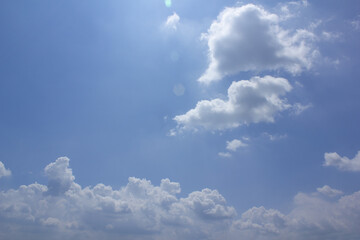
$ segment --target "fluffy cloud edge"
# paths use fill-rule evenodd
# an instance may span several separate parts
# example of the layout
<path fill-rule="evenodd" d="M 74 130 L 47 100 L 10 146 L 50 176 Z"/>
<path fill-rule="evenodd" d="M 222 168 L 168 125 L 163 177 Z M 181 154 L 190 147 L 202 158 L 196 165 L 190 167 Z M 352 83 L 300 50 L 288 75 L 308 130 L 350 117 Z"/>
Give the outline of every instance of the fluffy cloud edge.
<path fill-rule="evenodd" d="M 347 156 L 341 157 L 337 152 L 325 153 L 324 156 L 325 161 L 323 162 L 323 166 L 328 167 L 332 166 L 342 171 L 359 172 L 360 172 L 360 151 L 358 151 L 354 158 L 350 160 Z"/>
<path fill-rule="evenodd" d="M 242 147 L 246 147 L 249 145 L 245 143 L 238 139 L 234 139 L 231 141 L 227 141 L 226 144 L 226 148 L 227 150 L 235 152 L 238 149 Z"/>
<path fill-rule="evenodd" d="M 324 187 L 318 188 L 317 187 L 317 191 L 322 194 L 326 196 L 333 197 L 335 197 L 343 194 L 344 193 L 340 190 L 332 188 L 329 186 L 327 185 L 322 186 Z"/>
<path fill-rule="evenodd" d="M 11 174 L 12 174 L 10 169 L 6 169 L 4 164 L 2 164 L 4 163 L 0 161 L 0 178 L 5 177 L 11 176 Z"/>

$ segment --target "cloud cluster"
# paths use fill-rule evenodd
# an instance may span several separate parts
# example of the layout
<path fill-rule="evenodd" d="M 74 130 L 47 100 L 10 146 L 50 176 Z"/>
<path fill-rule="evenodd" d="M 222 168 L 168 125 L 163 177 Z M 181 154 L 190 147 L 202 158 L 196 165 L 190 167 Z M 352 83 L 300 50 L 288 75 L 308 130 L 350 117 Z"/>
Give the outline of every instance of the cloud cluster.
<path fill-rule="evenodd" d="M 202 35 L 202 39 L 206 40 L 208 45 L 208 51 L 209 65 L 207 69 L 197 81 L 207 84 L 220 80 L 227 76 L 234 75 L 244 71 L 251 71 L 256 73 L 283 70 L 296 75 L 306 69 L 310 69 L 318 52 L 314 45 L 317 36 L 309 30 L 304 29 L 288 30 L 282 28 L 281 23 L 289 18 L 293 7 L 307 6 L 307 1 L 291 2 L 281 6 L 287 17 L 283 17 L 269 12 L 259 5 L 249 4 L 238 7 L 225 8 L 212 23 L 207 32 Z M 274 122 L 274 118 L 277 113 L 289 108 L 293 114 L 297 115 L 309 108 L 312 104 L 304 105 L 299 103 L 289 104 L 281 97 L 291 91 L 292 87 L 286 79 L 270 76 L 254 77 L 249 80 L 243 80 L 232 83 L 228 90 L 228 99 L 217 98 L 210 100 L 203 100 L 198 102 L 195 108 L 182 115 L 175 116 L 174 119 L 177 123 L 177 129 L 170 130 L 170 136 L 187 129 L 197 130 L 201 128 L 208 130 L 223 130 L 238 127 L 245 124 L 264 122 Z M 219 153 L 220 156 L 229 157 L 230 153 Z"/>
<path fill-rule="evenodd" d="M 18 188 L 0 192 L 0 239 L 10 240 L 17 239 L 81 239 L 135 239 L 158 240 L 173 239 L 177 240 L 188 239 L 227 239 L 231 240 L 244 239 L 327 239 L 331 240 L 340 239 L 356 239 L 360 237 L 360 191 L 338 198 L 340 192 L 327 186 L 318 188 L 318 192 L 308 194 L 299 192 L 294 199 L 294 207 L 289 214 L 285 214 L 275 209 L 267 209 L 263 207 L 253 207 L 238 216 L 234 208 L 227 205 L 225 198 L 216 190 L 206 189 L 190 193 L 187 197 L 181 198 L 175 196 L 181 192 L 180 184 L 166 179 L 161 180 L 160 186 L 155 186 L 149 180 L 130 177 L 127 184 L 118 190 L 100 183 L 93 187 L 89 186 L 84 188 L 77 184 L 69 166 L 69 158 L 62 157 L 45 167 L 45 172 L 49 179 L 48 186 L 37 183 L 24 185 Z M 331 198 L 325 197 L 330 194 Z"/>
<path fill-rule="evenodd" d="M 11 175 L 11 171 L 10 170 L 5 168 L 4 164 L 0 161 L 0 178 L 9 176 Z"/>
<path fill-rule="evenodd" d="M 348 157 L 342 157 L 337 153 L 336 152 L 330 153 L 325 153 L 324 156 L 325 160 L 323 164 L 325 166 L 333 166 L 343 171 L 345 171 L 360 172 L 360 150 L 353 159 L 349 159 Z"/>
<path fill-rule="evenodd" d="M 249 80 L 243 80 L 232 83 L 228 90 L 228 100 L 223 100 L 218 98 L 211 100 L 203 100 L 198 102 L 195 108 L 182 115 L 179 115 L 174 118 L 180 128 L 185 129 L 195 129 L 202 128 L 210 130 L 222 130 L 237 127 L 244 124 L 263 122 L 273 122 L 276 114 L 292 106 L 284 99 L 280 98 L 293 88 L 285 78 L 277 78 L 270 76 L 263 77 L 254 77 Z"/>
<path fill-rule="evenodd" d="M 202 239 L 212 239 L 218 234 L 223 234 L 230 226 L 232 218 L 236 216 L 235 208 L 227 205 L 225 199 L 215 190 L 205 189 L 193 192 L 184 198 L 179 198 L 175 195 L 181 192 L 180 185 L 167 179 L 161 180 L 160 186 L 155 186 L 148 180 L 130 177 L 127 185 L 117 190 L 103 184 L 83 188 L 74 181 L 68 158 L 62 157 L 45 167 L 45 173 L 49 181 L 47 186 L 37 183 L 21 186 L 15 190 L 11 189 L 5 192 L 0 192 L 0 239 L 137 239 L 190 239 Z"/>
<path fill-rule="evenodd" d="M 241 218 L 234 223 L 234 227 L 238 237 L 242 237 L 245 239 L 263 239 L 269 240 L 276 239 L 280 240 L 291 239 L 299 240 L 304 239 L 311 239 L 315 240 L 326 239 L 356 239 L 360 237 L 360 230 L 358 227 L 360 223 L 360 191 L 335 200 L 324 198 L 320 195 L 316 193 L 298 193 L 294 199 L 294 207 L 289 214 L 285 215 L 277 210 L 271 209 L 266 209 L 263 207 L 255 207 L 250 209 L 241 215 Z"/>
<path fill-rule="evenodd" d="M 211 25 L 206 34 L 203 34 L 203 39 L 207 40 L 209 51 L 208 55 L 209 59 L 209 65 L 206 71 L 198 80 L 203 83 L 209 83 L 215 81 L 221 80 L 224 76 L 231 75 L 244 71 L 259 71 L 283 69 L 294 74 L 298 74 L 304 69 L 309 69 L 312 65 L 313 59 L 317 52 L 312 45 L 315 35 L 309 31 L 304 29 L 299 29 L 293 32 L 280 28 L 280 17 L 275 14 L 269 13 L 260 6 L 249 4 L 239 7 L 227 8 L 221 12 L 215 21 Z"/>

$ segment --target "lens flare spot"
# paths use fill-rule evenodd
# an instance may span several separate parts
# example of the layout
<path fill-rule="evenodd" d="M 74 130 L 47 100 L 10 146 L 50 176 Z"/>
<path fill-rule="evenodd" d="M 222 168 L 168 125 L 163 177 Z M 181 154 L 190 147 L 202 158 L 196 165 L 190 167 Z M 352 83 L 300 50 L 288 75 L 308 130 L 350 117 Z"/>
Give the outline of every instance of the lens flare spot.
<path fill-rule="evenodd" d="M 177 84 L 173 87 L 173 91 L 176 96 L 182 96 L 185 92 L 185 87 L 181 84 Z"/>
<path fill-rule="evenodd" d="M 172 1 L 170 0 L 165 0 L 165 3 L 166 7 L 171 7 L 172 3 Z"/>

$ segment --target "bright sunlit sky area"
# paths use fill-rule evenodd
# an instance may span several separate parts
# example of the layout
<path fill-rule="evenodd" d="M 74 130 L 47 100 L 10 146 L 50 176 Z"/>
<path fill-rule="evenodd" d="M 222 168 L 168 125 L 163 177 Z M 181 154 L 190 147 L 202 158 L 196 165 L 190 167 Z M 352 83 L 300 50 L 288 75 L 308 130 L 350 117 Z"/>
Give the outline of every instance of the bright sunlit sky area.
<path fill-rule="evenodd" d="M 360 5 L 358 1 L 295 1 L 167 0 L 99 1 L 95 0 L 59 1 L 37 0 L 2 0 L 0 7 L 0 239 L 130 239 L 173 240 L 192 239 L 320 239 L 360 239 L 360 233 L 360 69 Z"/>

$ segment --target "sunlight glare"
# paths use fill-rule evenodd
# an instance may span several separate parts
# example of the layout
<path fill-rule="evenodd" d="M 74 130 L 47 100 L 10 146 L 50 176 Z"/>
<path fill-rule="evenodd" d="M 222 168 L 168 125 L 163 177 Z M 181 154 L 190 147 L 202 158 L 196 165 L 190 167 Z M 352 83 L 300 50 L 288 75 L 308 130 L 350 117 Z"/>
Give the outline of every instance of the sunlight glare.
<path fill-rule="evenodd" d="M 171 0 L 165 0 L 165 3 L 166 7 L 171 7 L 172 3 Z"/>

